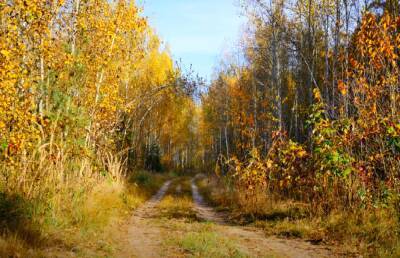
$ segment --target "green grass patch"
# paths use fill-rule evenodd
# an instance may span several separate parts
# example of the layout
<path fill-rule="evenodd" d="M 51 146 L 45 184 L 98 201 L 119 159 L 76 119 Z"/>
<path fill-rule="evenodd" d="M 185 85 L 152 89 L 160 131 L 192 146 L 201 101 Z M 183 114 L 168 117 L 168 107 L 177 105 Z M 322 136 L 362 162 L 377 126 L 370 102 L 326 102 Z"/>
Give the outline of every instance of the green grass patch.
<path fill-rule="evenodd" d="M 167 239 L 164 245 L 167 250 L 176 249 L 180 254 L 184 253 L 185 257 L 208 257 L 213 258 L 236 257 L 250 257 L 242 251 L 234 240 L 230 239 L 218 232 L 216 226 L 212 223 L 195 222 L 187 223 L 180 220 L 170 220 L 168 225 L 165 226 L 167 230 L 175 232 L 174 234 Z"/>
<path fill-rule="evenodd" d="M 213 257 L 217 258 L 230 257 L 248 257 L 239 250 L 239 249 L 235 247 L 235 244 L 231 241 L 225 238 L 214 232 L 202 231 L 204 232 L 193 232 L 185 234 L 182 239 L 179 240 L 179 244 L 181 248 L 185 251 L 192 257 Z"/>

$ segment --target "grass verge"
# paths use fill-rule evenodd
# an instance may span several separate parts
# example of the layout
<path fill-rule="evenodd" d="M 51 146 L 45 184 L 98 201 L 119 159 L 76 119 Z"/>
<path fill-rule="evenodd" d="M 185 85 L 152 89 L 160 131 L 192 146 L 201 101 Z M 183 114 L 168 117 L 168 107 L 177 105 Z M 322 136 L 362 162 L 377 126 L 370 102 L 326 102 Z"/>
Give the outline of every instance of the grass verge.
<path fill-rule="evenodd" d="M 109 158 L 100 166 L 84 159 L 80 160 L 62 160 L 49 162 L 44 157 L 36 167 L 33 163 L 28 167 L 30 173 L 23 173 L 19 170 L 1 172 L 0 176 L 9 176 L 0 185 L 0 257 L 110 257 L 119 248 L 118 229 L 130 215 L 133 210 L 148 199 L 170 175 L 159 175 L 141 171 L 133 173 L 128 179 L 124 175 L 122 164 L 117 159 Z M 34 169 L 40 169 L 36 173 Z"/>
<path fill-rule="evenodd" d="M 208 202 L 219 210 L 228 211 L 231 220 L 239 224 L 251 224 L 263 229 L 267 235 L 275 235 L 287 238 L 301 238 L 316 244 L 323 243 L 339 245 L 344 255 L 355 256 L 360 254 L 366 257 L 400 257 L 400 226 L 396 211 L 389 208 L 362 208 L 352 211 L 335 210 L 324 216 L 313 216 L 308 204 L 301 203 L 290 200 L 279 200 L 272 198 L 266 198 L 266 193 L 263 198 L 259 198 L 259 202 L 251 207 L 246 207 L 246 194 L 230 190 L 227 184 L 215 178 L 204 178 L 197 181 L 200 191 Z"/>

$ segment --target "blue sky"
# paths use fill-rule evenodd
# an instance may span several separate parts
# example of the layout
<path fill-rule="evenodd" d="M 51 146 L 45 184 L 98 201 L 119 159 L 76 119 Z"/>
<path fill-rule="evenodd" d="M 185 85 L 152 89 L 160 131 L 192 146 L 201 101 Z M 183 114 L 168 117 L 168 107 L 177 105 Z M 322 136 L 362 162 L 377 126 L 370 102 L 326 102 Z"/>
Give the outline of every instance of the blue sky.
<path fill-rule="evenodd" d="M 244 23 L 244 18 L 240 16 L 240 9 L 237 4 L 238 0 L 140 0 L 138 4 L 144 7 L 144 15 L 148 17 L 151 25 L 170 49 L 175 60 L 181 59 L 183 64 L 186 69 L 192 64 L 195 72 L 209 80 L 222 52 L 231 47 L 237 41 L 240 29 Z"/>

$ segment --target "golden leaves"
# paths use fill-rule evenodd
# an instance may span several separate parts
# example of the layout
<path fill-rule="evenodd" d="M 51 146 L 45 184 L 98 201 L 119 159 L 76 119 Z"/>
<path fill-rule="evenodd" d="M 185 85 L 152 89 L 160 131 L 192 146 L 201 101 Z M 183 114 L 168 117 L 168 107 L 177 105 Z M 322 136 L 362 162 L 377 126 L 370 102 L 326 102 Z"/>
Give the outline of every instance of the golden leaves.
<path fill-rule="evenodd" d="M 132 98 L 139 93 L 136 89 L 137 74 L 144 74 L 148 72 L 145 77 L 151 77 L 149 70 L 142 61 L 152 53 L 152 71 L 160 73 L 155 84 L 150 86 L 155 88 L 166 82 L 173 69 L 172 61 L 167 53 L 159 53 L 157 49 L 146 46 L 149 28 L 145 19 L 139 16 L 138 9 L 132 1 L 119 0 L 117 5 L 113 6 L 106 0 L 92 0 L 81 2 L 79 12 L 70 12 L 62 0 L 52 4 L 44 0 L 27 1 L 17 0 L 1 7 L 0 12 L 2 32 L 0 39 L 0 142 L 7 141 L 16 153 L 36 140 L 39 134 L 38 130 L 43 113 L 50 112 L 54 105 L 51 94 L 56 93 L 63 96 L 69 96 L 68 108 L 72 105 L 84 110 L 90 118 L 92 125 L 101 131 L 111 130 L 118 123 L 120 114 L 128 109 L 123 106 L 125 98 Z M 140 63 L 146 71 L 136 70 Z M 99 132 L 90 131 L 95 134 Z M 136 112 L 131 108 L 131 112 Z"/>
<path fill-rule="evenodd" d="M 11 53 L 11 52 L 5 49 L 4 49 L 0 51 L 0 55 L 1 53 L 5 58 L 9 58 Z"/>
<path fill-rule="evenodd" d="M 0 54 L 1 58 L 0 67 L 0 80 L 1 84 L 0 101 L 0 142 L 5 143 L 0 154 L 3 156 L 6 152 L 9 155 L 18 154 L 21 150 L 28 149 L 32 147 L 31 143 L 37 140 L 39 133 L 35 124 L 37 115 L 34 104 L 37 97 L 36 93 L 39 75 L 39 55 L 44 53 L 45 49 L 50 44 L 47 44 L 49 30 L 48 25 L 51 19 L 46 1 L 38 0 L 33 1 L 15 1 L 11 3 L 5 8 L 0 9 L 0 17 L 2 17 L 2 34 L 0 38 Z"/>
<path fill-rule="evenodd" d="M 322 98 L 320 90 L 318 88 L 314 88 L 313 90 L 313 94 L 314 98 L 316 101 L 317 102 L 321 102 L 322 100 Z"/>
<path fill-rule="evenodd" d="M 338 87 L 339 91 L 343 96 L 347 94 L 347 88 L 345 84 L 342 80 L 339 80 L 338 83 Z"/>

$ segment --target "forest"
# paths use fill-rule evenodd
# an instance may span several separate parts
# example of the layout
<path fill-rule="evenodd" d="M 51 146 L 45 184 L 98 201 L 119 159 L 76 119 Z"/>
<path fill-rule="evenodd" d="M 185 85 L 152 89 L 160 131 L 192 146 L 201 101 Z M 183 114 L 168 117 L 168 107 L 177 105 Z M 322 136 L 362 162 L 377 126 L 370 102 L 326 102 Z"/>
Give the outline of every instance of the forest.
<path fill-rule="evenodd" d="M 0 5 L 0 257 L 265 257 L 264 249 L 271 251 L 271 257 L 400 257 L 400 1 L 394 0 L 241 0 L 236 2 L 247 22 L 237 41 L 237 46 L 222 57 L 211 81 L 205 80 L 173 59 L 172 54 L 151 26 L 137 2 L 128 0 L 1 0 Z M 261 234 L 244 233 L 262 251 L 257 252 L 235 235 L 246 226 Z M 284 239 L 284 244 L 277 244 L 275 237 Z"/>

